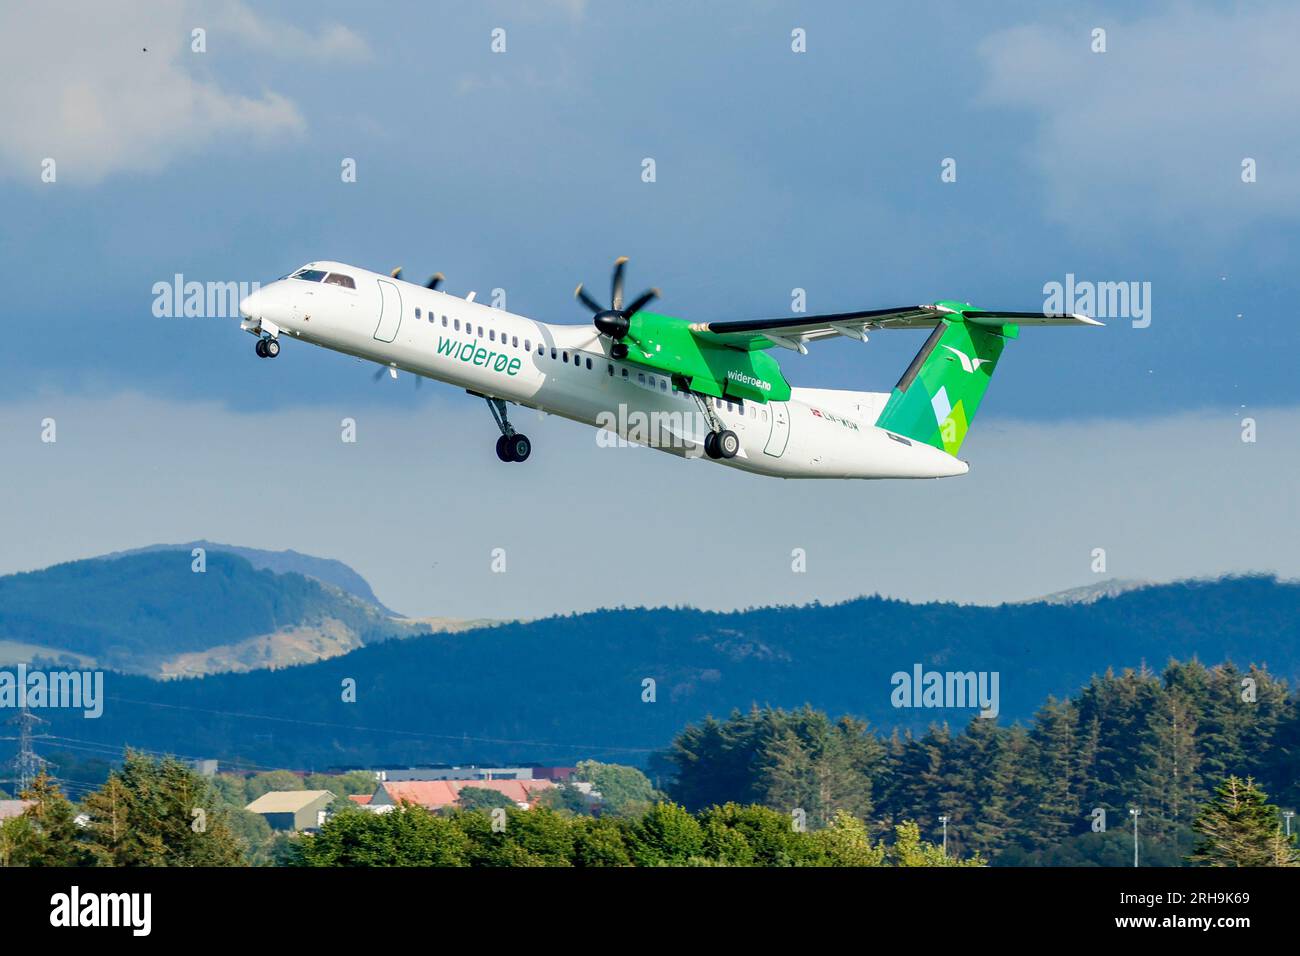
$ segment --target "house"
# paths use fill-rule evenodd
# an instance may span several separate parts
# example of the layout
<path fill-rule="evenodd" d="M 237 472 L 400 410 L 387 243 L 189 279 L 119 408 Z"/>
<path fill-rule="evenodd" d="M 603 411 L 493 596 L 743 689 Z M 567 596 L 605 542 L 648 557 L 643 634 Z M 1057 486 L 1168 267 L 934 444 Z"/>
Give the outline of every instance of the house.
<path fill-rule="evenodd" d="M 295 790 L 291 791 L 270 791 L 248 804 L 244 810 L 262 815 L 273 830 L 298 831 L 318 828 L 323 821 L 325 813 L 336 796 L 329 790 Z"/>
<path fill-rule="evenodd" d="M 14 817 L 21 816 L 28 806 L 32 805 L 35 801 L 19 799 L 0 799 L 0 821 Z"/>
<path fill-rule="evenodd" d="M 373 795 L 371 794 L 353 794 L 348 796 L 349 801 L 362 806 L 370 805 Z"/>
<path fill-rule="evenodd" d="M 456 805 L 461 790 L 467 786 L 496 791 L 510 800 L 521 809 L 529 809 L 542 793 L 555 787 L 552 782 L 545 780 L 474 780 L 390 781 L 382 783 L 373 795 L 368 806 L 374 812 L 385 812 L 402 803 L 410 803 L 432 810 Z"/>

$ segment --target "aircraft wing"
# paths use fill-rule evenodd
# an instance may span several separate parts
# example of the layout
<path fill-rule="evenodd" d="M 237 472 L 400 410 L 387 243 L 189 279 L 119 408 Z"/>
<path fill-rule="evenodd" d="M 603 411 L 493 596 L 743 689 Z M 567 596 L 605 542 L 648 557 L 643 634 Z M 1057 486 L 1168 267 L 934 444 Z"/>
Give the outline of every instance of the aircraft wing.
<path fill-rule="evenodd" d="M 805 342 L 842 335 L 865 342 L 869 331 L 891 329 L 914 329 L 933 328 L 948 314 L 974 324 L 987 326 L 1018 325 L 1103 325 L 1095 320 L 1079 314 L 1054 314 L 1039 312 L 996 312 L 971 308 L 961 309 L 942 304 L 933 304 L 810 316 L 789 316 L 778 318 L 694 323 L 690 325 L 690 332 L 703 339 L 745 350 L 762 349 L 779 346 L 806 353 Z"/>

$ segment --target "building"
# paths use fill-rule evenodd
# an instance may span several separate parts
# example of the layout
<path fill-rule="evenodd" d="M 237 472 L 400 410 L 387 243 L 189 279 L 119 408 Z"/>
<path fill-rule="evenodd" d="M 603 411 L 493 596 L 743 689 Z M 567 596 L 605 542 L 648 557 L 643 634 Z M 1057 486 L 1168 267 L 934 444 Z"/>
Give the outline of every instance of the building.
<path fill-rule="evenodd" d="M 26 808 L 32 805 L 35 801 L 19 799 L 0 799 L 0 820 L 3 820 L 22 815 Z"/>
<path fill-rule="evenodd" d="M 576 772 L 574 767 L 512 766 L 487 766 L 470 765 L 466 766 L 438 766 L 387 768 L 375 771 L 380 782 L 491 780 L 526 780 L 543 779 L 558 783 L 570 780 Z"/>
<path fill-rule="evenodd" d="M 525 767 L 434 766 L 385 769 L 379 772 L 380 782 L 480 780 L 520 780 L 533 778 L 532 767 Z"/>
<path fill-rule="evenodd" d="M 551 781 L 526 779 L 504 780 L 461 780 L 407 781 L 387 781 L 381 784 L 367 806 L 375 812 L 385 812 L 402 803 L 410 803 L 432 810 L 456 805 L 461 790 L 466 787 L 494 790 L 510 800 L 521 809 L 529 809 L 542 793 L 555 787 Z"/>
<path fill-rule="evenodd" d="M 298 790 L 294 791 L 270 791 L 248 804 L 245 810 L 262 815 L 273 830 L 298 831 L 318 828 L 323 821 L 326 811 L 335 798 L 333 792 L 326 790 Z"/>

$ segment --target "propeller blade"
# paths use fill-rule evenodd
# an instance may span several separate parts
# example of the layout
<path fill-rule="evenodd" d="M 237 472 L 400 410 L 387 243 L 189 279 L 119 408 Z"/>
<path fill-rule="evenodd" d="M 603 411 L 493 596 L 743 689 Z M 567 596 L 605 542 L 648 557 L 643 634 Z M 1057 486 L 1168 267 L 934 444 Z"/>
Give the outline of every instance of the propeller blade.
<path fill-rule="evenodd" d="M 390 275 L 393 279 L 400 279 L 401 274 L 404 268 L 400 266 L 391 270 Z"/>
<path fill-rule="evenodd" d="M 624 273 L 628 258 L 621 255 L 616 261 L 613 273 L 611 287 L 611 308 L 615 311 L 622 311 L 623 293 Z"/>
<path fill-rule="evenodd" d="M 575 290 L 575 297 L 585 306 L 594 313 L 598 313 L 604 311 L 604 307 L 595 301 L 584 289 L 582 284 L 580 283 Z"/>
<path fill-rule="evenodd" d="M 660 296 L 660 290 L 652 288 L 641 294 L 627 309 L 623 310 L 625 315 L 629 318 L 637 313 L 651 301 Z"/>
<path fill-rule="evenodd" d="M 372 377 L 372 381 L 377 384 L 387 369 L 382 366 L 377 369 Z"/>
<path fill-rule="evenodd" d="M 436 272 L 429 280 L 426 284 L 426 288 L 436 291 L 441 283 L 445 280 L 445 276 L 440 272 Z"/>

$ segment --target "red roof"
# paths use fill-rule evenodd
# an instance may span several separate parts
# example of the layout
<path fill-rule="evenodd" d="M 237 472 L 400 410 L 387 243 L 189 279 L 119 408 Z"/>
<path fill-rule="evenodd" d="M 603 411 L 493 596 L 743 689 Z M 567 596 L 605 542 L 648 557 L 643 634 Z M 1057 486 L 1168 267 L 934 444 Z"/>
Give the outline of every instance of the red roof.
<path fill-rule="evenodd" d="M 406 802 L 430 808 L 454 805 L 462 788 L 471 787 L 497 791 L 515 803 L 533 804 L 540 792 L 553 788 L 554 784 L 547 780 L 441 780 L 437 781 L 409 781 L 387 782 L 380 787 L 394 804 Z"/>
<path fill-rule="evenodd" d="M 354 794 L 348 796 L 348 799 L 353 802 L 360 805 L 366 805 L 370 803 L 373 797 L 373 794 Z"/>

